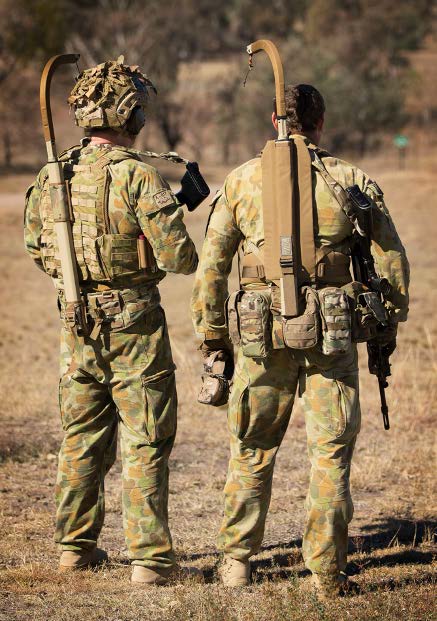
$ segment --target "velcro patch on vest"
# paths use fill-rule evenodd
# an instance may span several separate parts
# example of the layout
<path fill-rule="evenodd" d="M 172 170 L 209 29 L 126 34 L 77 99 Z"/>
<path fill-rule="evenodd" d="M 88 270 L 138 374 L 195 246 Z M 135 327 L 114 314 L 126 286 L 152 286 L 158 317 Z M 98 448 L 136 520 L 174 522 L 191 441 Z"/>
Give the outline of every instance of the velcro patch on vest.
<path fill-rule="evenodd" d="M 161 208 L 175 204 L 175 199 L 173 194 L 170 190 L 164 189 L 154 193 L 153 198 L 157 206 Z"/>

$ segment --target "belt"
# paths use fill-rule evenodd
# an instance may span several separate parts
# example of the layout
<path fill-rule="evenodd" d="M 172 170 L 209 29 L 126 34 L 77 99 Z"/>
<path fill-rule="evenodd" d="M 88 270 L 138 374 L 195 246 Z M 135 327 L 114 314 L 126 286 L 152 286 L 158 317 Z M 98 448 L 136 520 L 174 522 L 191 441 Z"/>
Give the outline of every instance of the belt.
<path fill-rule="evenodd" d="M 125 327 L 131 317 L 142 311 L 151 310 L 159 305 L 160 301 L 160 294 L 157 286 L 148 284 L 133 288 L 125 289 L 108 289 L 102 287 L 101 291 L 90 292 L 83 295 L 86 305 L 87 318 L 93 323 L 93 328 L 89 337 L 96 340 L 104 323 L 110 324 L 111 329 L 119 329 Z M 61 311 L 61 318 L 65 320 L 65 303 L 63 299 L 63 295 L 59 295 L 59 300 Z"/>

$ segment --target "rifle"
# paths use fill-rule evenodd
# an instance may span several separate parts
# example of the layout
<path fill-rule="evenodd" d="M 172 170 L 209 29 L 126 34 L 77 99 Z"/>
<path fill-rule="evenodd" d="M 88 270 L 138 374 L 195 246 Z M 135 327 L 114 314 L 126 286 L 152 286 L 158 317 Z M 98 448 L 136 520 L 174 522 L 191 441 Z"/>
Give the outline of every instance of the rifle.
<path fill-rule="evenodd" d="M 365 285 L 370 290 L 362 294 L 365 303 L 383 328 L 388 328 L 388 319 L 387 312 L 383 304 L 383 300 L 391 292 L 391 286 L 387 279 L 379 277 L 376 271 L 373 257 L 371 253 L 371 242 L 373 226 L 372 217 L 372 201 L 355 185 L 345 189 L 347 194 L 354 209 L 354 213 L 357 219 L 357 230 L 354 234 L 355 238 L 352 253 L 352 262 L 354 279 Z M 389 359 L 392 351 L 379 343 L 377 339 L 371 339 L 367 344 L 369 372 L 377 376 L 381 403 L 381 411 L 385 430 L 390 430 L 389 413 L 384 389 L 388 387 L 387 377 L 391 375 Z"/>
<path fill-rule="evenodd" d="M 50 189 L 50 198 L 53 210 L 54 228 L 58 244 L 65 295 L 67 320 L 71 329 L 76 328 L 79 335 L 86 336 L 89 332 L 86 316 L 86 307 L 80 291 L 72 231 L 72 221 L 67 188 L 64 178 L 62 164 L 58 158 L 50 102 L 50 88 L 53 75 L 56 69 L 63 64 L 76 63 L 80 56 L 79 54 L 63 54 L 52 57 L 46 64 L 42 74 L 40 86 L 40 105 L 43 129 L 48 159 L 47 165 Z"/>

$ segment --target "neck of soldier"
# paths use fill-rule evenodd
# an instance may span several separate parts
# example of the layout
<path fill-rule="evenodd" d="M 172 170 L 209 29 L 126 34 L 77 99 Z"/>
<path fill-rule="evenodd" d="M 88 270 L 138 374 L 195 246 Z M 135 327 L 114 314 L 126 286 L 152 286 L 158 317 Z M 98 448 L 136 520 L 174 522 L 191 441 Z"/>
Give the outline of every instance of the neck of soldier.
<path fill-rule="evenodd" d="M 123 135 L 119 133 L 112 130 L 103 130 L 90 135 L 90 144 L 95 145 L 101 145 L 106 144 L 122 146 L 127 148 L 132 147 L 135 141 L 136 136 Z"/>
<path fill-rule="evenodd" d="M 319 144 L 321 136 L 321 132 L 317 129 L 313 130 L 307 131 L 301 131 L 293 130 L 289 133 L 292 135 L 300 135 L 306 137 L 313 144 L 317 146 Z"/>

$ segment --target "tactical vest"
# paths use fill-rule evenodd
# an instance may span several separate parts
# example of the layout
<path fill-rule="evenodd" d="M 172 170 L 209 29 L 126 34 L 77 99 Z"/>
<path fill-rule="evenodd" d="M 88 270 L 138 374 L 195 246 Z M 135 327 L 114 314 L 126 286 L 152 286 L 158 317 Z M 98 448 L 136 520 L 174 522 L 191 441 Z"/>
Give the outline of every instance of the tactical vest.
<path fill-rule="evenodd" d="M 139 155 L 124 150 L 101 148 L 96 161 L 90 164 L 79 164 L 82 147 L 76 147 L 62 154 L 64 176 L 68 184 L 73 224 L 72 229 L 80 283 L 86 285 L 90 283 L 104 283 L 116 287 L 117 281 L 126 277 L 135 285 L 145 284 L 152 279 L 157 280 L 156 268 L 144 269 L 139 267 L 138 238 L 142 231 L 138 224 L 138 232 L 134 235 L 111 233 L 109 209 L 109 192 L 111 180 L 109 166 L 132 158 L 140 161 Z M 61 267 L 50 199 L 48 179 L 43 184 L 41 200 L 41 215 L 43 225 L 41 239 L 41 253 L 44 269 L 52 278 L 62 281 Z"/>
<path fill-rule="evenodd" d="M 316 248 L 314 237 L 314 216 L 313 193 L 311 174 L 313 169 L 320 173 L 332 196 L 339 206 L 341 216 L 351 219 L 348 210 L 348 200 L 344 189 L 336 182 L 323 165 L 322 158 L 330 154 L 312 146 L 308 148 L 302 140 L 297 139 L 298 147 L 308 153 L 308 160 L 298 173 L 301 211 L 299 215 L 298 230 L 298 237 L 300 241 L 297 276 L 299 287 L 309 285 L 316 289 L 329 285 L 342 286 L 352 281 L 350 270 L 350 244 L 348 238 L 336 244 L 324 245 Z M 280 237 L 277 226 L 277 222 L 283 214 L 268 213 L 263 209 L 265 238 L 264 245 L 260 247 L 243 239 L 239 249 L 240 282 L 243 287 L 260 285 L 268 280 L 278 284 L 280 274 L 278 266 L 272 279 L 272 269 L 266 269 L 267 264 L 279 266 L 279 257 L 271 254 L 279 255 Z M 265 189 L 265 179 L 263 175 L 263 197 Z M 268 234 L 273 238 L 266 243 Z M 276 191 L 272 187 L 268 191 Z M 291 213 L 291 204 L 288 208 Z"/>

